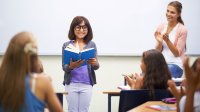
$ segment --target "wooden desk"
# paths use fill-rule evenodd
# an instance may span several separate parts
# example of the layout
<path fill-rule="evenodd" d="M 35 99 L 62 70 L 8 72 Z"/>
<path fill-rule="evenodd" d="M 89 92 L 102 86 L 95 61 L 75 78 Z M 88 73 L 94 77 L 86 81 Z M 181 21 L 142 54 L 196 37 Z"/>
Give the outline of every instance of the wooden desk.
<path fill-rule="evenodd" d="M 104 91 L 103 94 L 108 94 L 108 112 L 111 112 L 111 97 L 114 96 L 120 96 L 120 91 Z"/>
<path fill-rule="evenodd" d="M 127 112 L 159 112 L 159 110 L 156 110 L 148 108 L 145 106 L 154 105 L 166 105 L 174 107 L 176 107 L 176 104 L 168 104 L 164 103 L 161 101 L 149 101 L 145 103 L 130 110 Z M 177 112 L 175 111 L 164 111 L 167 112 Z"/>

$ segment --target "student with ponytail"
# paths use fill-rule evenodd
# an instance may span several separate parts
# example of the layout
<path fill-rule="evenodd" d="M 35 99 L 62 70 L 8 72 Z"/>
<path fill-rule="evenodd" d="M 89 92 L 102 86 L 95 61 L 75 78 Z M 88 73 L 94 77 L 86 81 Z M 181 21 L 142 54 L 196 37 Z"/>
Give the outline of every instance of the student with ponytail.
<path fill-rule="evenodd" d="M 38 58 L 37 51 L 37 46 L 36 41 L 34 37 L 31 33 L 27 32 L 21 32 L 17 34 L 11 39 L 11 40 L 5 53 L 0 67 L 0 112 L 43 112 L 47 104 L 47 106 L 51 112 L 59 112 L 63 111 L 60 103 L 54 91 L 50 80 L 46 77 L 42 71 L 36 71 L 36 67 L 33 62 L 33 58 Z"/>
<path fill-rule="evenodd" d="M 168 22 L 166 23 L 164 23 L 158 26 L 157 30 L 156 30 L 154 35 L 157 42 L 156 47 L 156 49 L 162 52 L 168 65 L 168 67 L 171 73 L 172 77 L 178 78 L 182 76 L 183 72 L 183 64 L 184 55 L 186 48 L 186 42 L 187 34 L 187 30 L 181 17 L 182 8 L 182 4 L 180 2 L 176 1 L 173 1 L 169 3 L 167 7 L 166 16 Z"/>

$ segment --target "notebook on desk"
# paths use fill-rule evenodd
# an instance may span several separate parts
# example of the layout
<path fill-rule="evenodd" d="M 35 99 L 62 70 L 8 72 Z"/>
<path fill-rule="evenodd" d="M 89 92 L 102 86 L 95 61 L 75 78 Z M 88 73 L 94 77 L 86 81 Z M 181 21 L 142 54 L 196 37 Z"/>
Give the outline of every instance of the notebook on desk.
<path fill-rule="evenodd" d="M 176 107 L 169 106 L 165 105 L 150 105 L 145 107 L 150 108 L 155 110 L 164 111 L 175 111 L 176 109 Z"/>

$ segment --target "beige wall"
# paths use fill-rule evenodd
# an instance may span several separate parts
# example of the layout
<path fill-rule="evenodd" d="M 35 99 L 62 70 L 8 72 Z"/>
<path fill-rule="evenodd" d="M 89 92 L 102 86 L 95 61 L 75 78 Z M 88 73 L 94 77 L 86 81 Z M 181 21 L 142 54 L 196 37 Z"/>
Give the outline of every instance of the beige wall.
<path fill-rule="evenodd" d="M 90 112 L 106 112 L 107 110 L 107 95 L 101 93 L 104 91 L 111 90 L 117 90 L 117 86 L 122 85 L 123 85 L 124 81 L 124 79 L 121 75 L 121 74 L 126 73 L 140 72 L 140 61 L 141 57 L 129 56 L 99 56 L 100 69 L 96 71 L 97 77 L 97 84 L 94 86 L 93 91 L 93 95 L 90 107 Z M 39 56 L 42 60 L 45 72 L 49 75 L 50 75 L 53 81 L 53 86 L 56 92 L 63 92 L 64 90 L 64 86 L 62 85 L 63 77 L 63 73 L 61 65 L 61 56 Z M 118 110 L 119 97 L 112 97 L 112 112 L 117 112 Z M 65 112 L 67 112 L 67 105 L 65 97 L 64 99 L 64 108 Z M 193 62 L 196 57 L 192 57 L 191 59 L 191 63 Z M 0 64 L 2 60 L 2 56 L 0 56 Z"/>

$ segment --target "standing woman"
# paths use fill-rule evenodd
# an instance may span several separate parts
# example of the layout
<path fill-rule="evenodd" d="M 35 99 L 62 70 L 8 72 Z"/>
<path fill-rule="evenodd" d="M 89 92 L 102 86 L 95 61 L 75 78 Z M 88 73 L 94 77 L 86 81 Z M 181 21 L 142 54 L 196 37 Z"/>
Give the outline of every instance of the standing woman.
<path fill-rule="evenodd" d="M 68 37 L 70 41 L 64 43 L 62 49 L 62 66 L 64 73 L 64 80 L 63 84 L 65 85 L 66 90 L 68 93 L 67 97 L 68 107 L 68 111 L 71 112 L 88 112 L 89 107 L 92 95 L 92 88 L 95 83 L 96 85 L 96 78 L 94 70 L 96 70 L 99 68 L 99 64 L 97 58 L 97 49 L 95 44 L 92 40 L 93 36 L 92 29 L 88 20 L 88 19 L 82 16 L 76 16 L 73 20 L 71 24 L 69 32 Z M 95 57 L 96 58 L 91 58 L 87 61 L 87 65 L 81 66 L 81 64 L 86 60 L 80 60 L 72 62 L 72 60 L 71 59 L 69 66 L 68 64 L 64 64 L 64 50 L 67 46 L 68 47 L 79 49 L 80 51 L 86 49 L 90 48 L 94 48 L 96 50 Z"/>
<path fill-rule="evenodd" d="M 168 22 L 160 25 L 157 29 L 154 35 L 156 39 L 157 42 L 156 49 L 162 52 L 165 58 L 168 65 L 168 67 L 171 73 L 172 77 L 179 78 L 182 76 L 183 72 L 183 64 L 184 55 L 186 48 L 186 42 L 187 34 L 187 30 L 181 17 L 182 5 L 180 2 L 176 1 L 173 1 L 169 3 L 167 7 L 166 16 Z"/>

